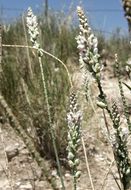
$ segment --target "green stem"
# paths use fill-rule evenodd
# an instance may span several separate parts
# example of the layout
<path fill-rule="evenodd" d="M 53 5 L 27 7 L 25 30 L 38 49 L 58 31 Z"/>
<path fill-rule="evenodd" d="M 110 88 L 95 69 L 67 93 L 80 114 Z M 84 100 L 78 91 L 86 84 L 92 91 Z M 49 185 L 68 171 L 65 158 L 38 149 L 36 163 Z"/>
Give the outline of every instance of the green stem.
<path fill-rule="evenodd" d="M 98 87 L 100 93 L 99 98 L 101 98 L 107 106 L 106 109 L 112 121 L 112 114 L 108 106 L 108 104 L 106 99 L 106 95 L 104 93 L 101 83 L 100 79 L 96 79 Z"/>
<path fill-rule="evenodd" d="M 73 183 L 73 190 L 76 190 L 77 188 L 77 179 L 75 175 L 76 175 L 77 167 L 75 164 L 72 169 Z"/>
<path fill-rule="evenodd" d="M 76 184 L 76 178 L 77 177 L 73 176 L 73 189 L 76 190 L 77 185 Z"/>
<path fill-rule="evenodd" d="M 44 73 L 42 63 L 40 55 L 39 57 L 39 62 L 41 74 L 43 84 L 45 99 L 47 107 L 47 112 L 49 121 L 50 131 L 51 136 L 54 150 L 57 164 L 59 173 L 62 186 L 62 189 L 65 190 L 64 182 L 63 179 L 61 169 L 60 163 L 58 155 L 57 147 L 56 144 L 55 137 L 52 127 L 52 123 L 50 111 L 50 107 L 49 103 L 47 90 L 46 85 Z"/>
<path fill-rule="evenodd" d="M 102 100 L 107 101 L 105 99 L 105 95 L 102 88 L 101 81 L 98 79 L 96 79 L 98 87 L 100 94 L 99 96 Z"/>

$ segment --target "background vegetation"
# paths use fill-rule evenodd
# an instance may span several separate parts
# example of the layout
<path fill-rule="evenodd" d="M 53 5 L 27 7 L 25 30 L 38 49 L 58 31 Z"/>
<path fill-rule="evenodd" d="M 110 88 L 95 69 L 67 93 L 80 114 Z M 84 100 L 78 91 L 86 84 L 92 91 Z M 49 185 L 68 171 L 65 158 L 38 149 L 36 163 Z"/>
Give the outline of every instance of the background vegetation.
<path fill-rule="evenodd" d="M 2 70 L 0 78 L 0 90 L 11 108 L 23 127 L 28 131 L 30 127 L 38 129 L 37 133 L 45 133 L 42 142 L 42 152 L 44 148 L 44 154 L 52 158 L 53 153 L 52 146 L 48 140 L 47 144 L 48 132 L 45 130 L 39 132 L 39 124 L 45 129 L 48 124 L 46 112 L 46 107 L 44 103 L 43 90 L 41 82 L 40 70 L 38 64 L 38 60 L 33 50 L 28 50 L 25 48 L 3 47 L 2 54 Z M 51 53 L 62 60 L 70 70 L 71 74 L 77 67 L 78 63 L 78 52 L 75 38 L 78 33 L 78 28 L 71 22 L 69 22 L 69 18 L 64 19 L 65 15 L 63 15 L 63 20 L 57 19 L 62 17 L 61 14 L 57 15 L 54 13 L 50 13 L 47 21 L 42 13 L 39 17 L 39 22 L 41 37 L 41 44 L 43 49 Z M 66 134 L 66 121 L 67 97 L 69 93 L 69 88 L 68 79 L 64 69 L 58 62 L 48 56 L 45 55 L 43 59 L 43 66 L 46 77 L 49 99 L 51 107 L 52 120 L 57 132 L 57 143 L 63 145 L 59 150 L 59 154 L 65 154 L 66 142 L 64 141 Z M 121 61 L 121 66 L 124 66 L 130 55 L 129 36 L 120 36 L 120 31 L 118 28 L 110 37 L 106 38 L 102 32 L 97 32 L 100 53 L 102 62 L 106 65 L 107 61 L 113 60 L 114 52 L 117 53 Z M 27 34 L 24 28 L 25 26 L 25 21 L 19 20 L 17 22 L 13 23 L 8 26 L 4 26 L 2 30 L 2 43 L 11 45 L 15 44 L 24 45 L 30 44 L 30 42 L 26 42 Z M 31 76 L 29 64 L 31 64 L 31 71 L 33 74 Z M 123 67 L 120 68 L 123 72 Z"/>
<path fill-rule="evenodd" d="M 35 144 L 37 149 L 41 156 L 47 159 L 51 159 L 55 165 L 55 155 L 50 134 L 48 125 L 49 125 L 46 105 L 43 93 L 43 88 L 38 61 L 35 50 L 29 48 L 7 47 L 3 45 L 2 52 L 2 57 L 0 79 L 0 91 L 3 96 L 22 127 L 26 133 L 32 140 Z M 55 129 L 56 141 L 60 160 L 64 166 L 68 167 L 67 162 L 62 162 L 63 158 L 67 157 L 67 126 L 66 115 L 68 108 L 68 101 L 70 86 L 67 74 L 64 67 L 56 60 L 53 59 L 47 55 L 42 56 L 44 74 L 47 87 L 49 102 L 51 110 L 51 116 L 53 128 Z M 57 57 L 65 63 L 69 70 L 72 76 L 78 68 L 78 53 L 76 41 L 76 37 L 78 34 L 78 28 L 70 19 L 70 18 L 62 13 L 57 14 L 54 12 L 50 12 L 47 19 L 42 13 L 38 18 L 39 26 L 41 40 L 40 38 L 41 47 Z M 120 71 L 125 77 L 125 66 L 127 61 L 130 57 L 131 48 L 129 44 L 129 36 L 121 36 L 119 28 L 107 38 L 102 32 L 95 32 L 99 42 L 99 49 L 101 56 L 101 62 L 105 67 L 113 69 L 113 78 L 116 74 L 112 63 L 115 62 L 114 54 L 117 53 L 120 61 Z M 2 44 L 8 45 L 30 45 L 28 38 L 24 15 L 20 21 L 20 19 L 16 22 L 2 28 Z"/>

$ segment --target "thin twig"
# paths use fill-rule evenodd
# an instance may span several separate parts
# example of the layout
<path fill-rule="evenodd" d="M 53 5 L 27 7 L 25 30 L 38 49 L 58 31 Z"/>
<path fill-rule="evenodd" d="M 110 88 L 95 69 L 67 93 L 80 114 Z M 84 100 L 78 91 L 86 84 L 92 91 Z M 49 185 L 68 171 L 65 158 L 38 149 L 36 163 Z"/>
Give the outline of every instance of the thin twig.
<path fill-rule="evenodd" d="M 52 54 L 42 49 L 41 50 L 42 52 L 47 55 L 58 61 L 58 62 L 62 64 L 66 71 L 68 76 L 71 88 L 73 87 L 73 86 L 70 74 L 68 69 L 64 62 L 62 61 L 58 58 Z M 37 49 L 31 46 L 23 45 L 12 45 L 2 44 L 2 47 L 10 47 L 14 48 L 12 47 L 19 48 L 27 48 L 37 50 Z"/>
<path fill-rule="evenodd" d="M 122 189 L 117 181 L 117 180 L 113 172 L 112 171 L 111 169 L 111 173 L 119 189 L 119 190 L 123 190 Z"/>
<path fill-rule="evenodd" d="M 92 190 L 95 190 L 94 187 L 92 178 L 89 166 L 89 164 L 86 151 L 85 143 L 83 137 L 81 137 L 83 149 L 86 163 L 87 170 L 89 177 L 91 185 Z"/>
<path fill-rule="evenodd" d="M 113 160 L 110 165 L 108 170 L 104 178 L 102 185 L 101 190 L 103 190 L 105 183 L 105 182 L 107 179 L 109 172 L 110 172 L 114 162 L 114 160 Z"/>

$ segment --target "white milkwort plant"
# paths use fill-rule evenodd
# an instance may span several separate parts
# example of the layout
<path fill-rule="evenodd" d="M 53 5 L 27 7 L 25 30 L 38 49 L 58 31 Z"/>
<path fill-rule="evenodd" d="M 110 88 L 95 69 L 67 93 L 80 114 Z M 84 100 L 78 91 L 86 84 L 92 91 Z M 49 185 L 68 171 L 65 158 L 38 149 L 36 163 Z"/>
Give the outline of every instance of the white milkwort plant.
<path fill-rule="evenodd" d="M 70 96 L 70 104 L 69 111 L 67 115 L 68 129 L 68 148 L 67 146 L 68 154 L 68 161 L 72 171 L 72 174 L 74 181 L 73 180 L 74 190 L 76 190 L 77 184 L 77 180 L 80 176 L 81 172 L 78 170 L 78 166 L 80 162 L 79 158 L 78 157 L 78 150 L 80 143 L 81 133 L 80 135 L 81 127 L 82 114 L 81 112 L 78 108 L 77 102 L 77 98 L 76 94 L 72 92 Z"/>
<path fill-rule="evenodd" d="M 47 109 L 48 118 L 49 122 L 49 129 L 53 145 L 54 150 L 57 163 L 58 169 L 58 170 L 60 177 L 62 188 L 64 190 L 65 190 L 64 182 L 61 169 L 60 163 L 59 159 L 58 154 L 56 143 L 54 129 L 53 130 L 51 115 L 49 101 L 47 90 L 45 78 L 42 62 L 43 50 L 40 46 L 39 39 L 39 32 L 37 18 L 33 13 L 32 9 L 29 7 L 27 12 L 27 16 L 26 20 L 27 22 L 28 32 L 30 37 L 30 41 L 32 42 L 33 47 L 37 50 L 39 62 L 40 69 L 43 85 L 44 92 L 45 98 Z"/>
<path fill-rule="evenodd" d="M 80 24 L 79 25 L 79 30 L 80 30 L 79 34 L 76 38 L 77 43 L 78 45 L 77 47 L 79 51 L 79 62 L 84 76 L 85 86 L 87 85 L 87 79 L 89 74 L 91 74 L 97 83 L 99 90 L 100 94 L 97 101 L 97 105 L 103 109 L 104 108 L 106 108 L 106 101 L 104 93 L 102 89 L 101 82 L 101 73 L 102 67 L 99 61 L 100 56 L 98 52 L 98 42 L 97 38 L 93 33 L 88 23 L 88 21 L 86 17 L 82 8 L 78 6 L 77 9 L 77 11 L 79 19 Z"/>
<path fill-rule="evenodd" d="M 127 139 L 129 132 L 127 127 L 126 130 L 123 130 L 120 126 L 120 114 L 119 114 L 117 106 L 115 102 L 114 102 L 112 106 L 112 114 L 113 126 L 115 130 L 114 137 L 112 141 L 111 142 L 113 146 L 115 160 L 116 160 L 118 170 L 120 178 L 120 180 L 123 185 L 123 189 L 126 190 L 130 189 L 131 185 L 131 162 L 129 158 L 129 155 L 127 147 Z"/>

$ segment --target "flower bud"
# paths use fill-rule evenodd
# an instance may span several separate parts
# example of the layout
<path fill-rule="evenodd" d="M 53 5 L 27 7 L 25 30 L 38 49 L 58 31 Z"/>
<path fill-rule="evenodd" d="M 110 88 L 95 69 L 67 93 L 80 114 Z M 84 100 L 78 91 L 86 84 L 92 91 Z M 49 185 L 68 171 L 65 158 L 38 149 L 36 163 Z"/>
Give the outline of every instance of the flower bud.
<path fill-rule="evenodd" d="M 74 163 L 70 160 L 68 162 L 71 168 L 75 167 L 74 166 Z"/>
<path fill-rule="evenodd" d="M 80 160 L 79 159 L 75 159 L 74 163 L 77 167 L 80 163 Z"/>
<path fill-rule="evenodd" d="M 71 160 L 74 158 L 74 154 L 71 152 L 69 152 L 68 155 L 68 159 Z"/>
<path fill-rule="evenodd" d="M 95 102 L 97 103 L 97 106 L 103 109 L 107 107 L 107 106 L 104 102 L 100 101 Z"/>
<path fill-rule="evenodd" d="M 77 171 L 75 175 L 76 178 L 79 178 L 81 174 L 81 171 Z"/>

